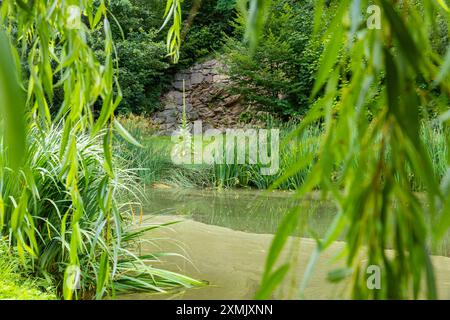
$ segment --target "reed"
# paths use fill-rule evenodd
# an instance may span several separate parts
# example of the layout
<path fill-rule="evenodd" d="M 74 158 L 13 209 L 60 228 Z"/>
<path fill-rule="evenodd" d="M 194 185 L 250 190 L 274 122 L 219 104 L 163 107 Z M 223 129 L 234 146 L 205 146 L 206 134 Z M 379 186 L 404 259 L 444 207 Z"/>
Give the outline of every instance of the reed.
<path fill-rule="evenodd" d="M 276 123 L 281 129 L 280 162 L 279 171 L 274 175 L 261 175 L 261 164 L 250 165 L 228 164 L 205 165 L 200 164 L 184 165 L 176 165 L 171 162 L 170 154 L 173 144 L 169 136 L 154 136 L 154 130 L 143 129 L 147 121 L 144 117 L 139 124 L 134 121 L 124 120 L 124 124 L 128 130 L 141 139 L 142 148 L 128 143 L 123 139 L 117 138 L 115 149 L 116 154 L 126 160 L 125 167 L 134 168 L 142 183 L 150 185 L 157 182 L 167 183 L 177 187 L 196 188 L 246 188 L 265 189 L 274 188 L 282 190 L 297 190 L 302 186 L 315 161 L 311 155 L 318 150 L 321 136 L 323 132 L 320 124 L 310 126 L 299 135 L 292 135 L 296 125 L 290 124 Z M 446 171 L 448 151 L 445 139 L 447 135 L 442 125 L 431 122 L 425 122 L 421 124 L 420 136 L 430 157 L 438 177 L 443 177 Z M 411 187 L 416 192 L 424 191 L 425 187 L 414 174 L 410 167 L 406 166 Z M 291 170 L 298 162 L 310 162 L 300 170 Z M 340 168 L 336 166 L 334 175 L 336 179 L 340 176 Z M 388 152 L 387 157 L 391 156 Z"/>

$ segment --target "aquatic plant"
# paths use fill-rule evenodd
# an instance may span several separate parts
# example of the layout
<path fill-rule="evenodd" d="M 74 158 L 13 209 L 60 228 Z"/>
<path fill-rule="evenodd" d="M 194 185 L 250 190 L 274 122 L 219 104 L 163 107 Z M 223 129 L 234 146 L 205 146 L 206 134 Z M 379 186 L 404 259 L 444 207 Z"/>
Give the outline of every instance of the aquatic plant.
<path fill-rule="evenodd" d="M 121 118 L 125 127 L 136 136 L 142 138 L 143 148 L 127 143 L 124 139 L 118 138 L 114 150 L 117 155 L 125 160 L 124 165 L 128 168 L 135 168 L 137 174 L 143 183 L 151 185 L 156 182 L 165 182 L 179 187 L 198 188 L 239 188 L 246 187 L 263 189 L 297 190 L 303 185 L 314 163 L 314 153 L 319 149 L 319 140 L 323 130 L 320 124 L 310 126 L 300 134 L 290 137 L 296 126 L 292 124 L 286 125 L 281 129 L 282 142 L 280 148 L 280 158 L 279 171 L 274 175 L 261 175 L 261 164 L 248 165 L 234 164 L 206 164 L 176 165 L 171 160 L 170 155 L 173 145 L 170 137 L 153 135 L 153 130 L 140 129 L 140 124 Z M 444 130 L 442 125 L 427 122 L 421 124 L 420 135 L 436 171 L 436 175 L 440 178 L 444 176 L 448 155 Z M 405 165 L 411 187 L 415 191 L 419 192 L 424 190 L 424 185 L 417 178 L 410 166 Z M 308 164 L 302 169 L 296 171 L 295 167 L 299 161 Z M 340 168 L 336 166 L 335 178 L 339 176 Z M 390 152 L 386 155 L 391 158 Z"/>
<path fill-rule="evenodd" d="M 79 239 L 83 248 L 78 251 L 71 241 L 73 236 L 68 213 L 73 204 L 72 199 L 64 184 L 64 176 L 60 175 L 61 165 L 58 155 L 61 147 L 63 131 L 61 126 L 53 126 L 43 136 L 36 127 L 27 134 L 29 149 L 27 155 L 26 171 L 15 172 L 3 164 L 0 168 L 1 194 L 4 198 L 11 199 L 12 203 L 16 202 L 17 186 L 27 186 L 18 194 L 27 198 L 27 205 L 4 210 L 1 217 L 3 227 L 8 226 L 14 238 L 27 236 L 32 239 L 32 250 L 17 243 L 18 254 L 32 262 L 31 271 L 41 277 L 53 279 L 60 293 L 65 286 L 72 285 L 77 289 L 73 293 L 79 298 L 99 298 L 125 290 L 146 290 L 160 292 L 172 287 L 183 286 L 189 287 L 201 284 L 197 281 L 151 266 L 158 261 L 157 255 L 140 256 L 135 253 L 139 251 L 139 237 L 147 230 L 154 230 L 158 225 L 138 226 L 135 210 L 140 208 L 139 199 L 144 198 L 133 171 L 114 166 L 117 161 L 112 162 L 116 178 L 108 183 L 108 173 L 102 164 L 103 160 L 102 132 L 97 136 L 92 136 L 86 133 L 78 133 L 76 146 L 79 172 L 78 181 L 78 191 L 85 210 L 79 219 Z M 70 268 L 70 258 L 75 249 L 78 256 L 80 266 Z M 108 202 L 106 196 L 111 198 L 111 216 L 106 216 L 107 212 L 105 206 Z M 8 159 L 3 143 L 0 147 L 0 159 Z M 68 269 L 70 273 L 60 272 Z"/>

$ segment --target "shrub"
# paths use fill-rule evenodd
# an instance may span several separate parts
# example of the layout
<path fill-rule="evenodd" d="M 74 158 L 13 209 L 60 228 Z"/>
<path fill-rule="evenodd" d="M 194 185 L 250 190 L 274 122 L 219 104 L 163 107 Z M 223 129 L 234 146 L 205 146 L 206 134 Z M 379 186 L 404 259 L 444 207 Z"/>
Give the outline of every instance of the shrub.
<path fill-rule="evenodd" d="M 227 39 L 225 48 L 227 65 L 229 66 L 229 73 L 235 84 L 234 91 L 240 94 L 250 103 L 255 103 L 264 109 L 286 118 L 304 113 L 308 108 L 308 99 L 313 86 L 314 76 L 322 48 L 315 38 L 312 38 L 313 4 L 309 1 L 299 4 L 287 0 L 277 0 L 272 9 L 258 46 L 253 53 L 249 52 L 245 44 L 235 38 L 241 38 L 244 32 L 245 24 L 244 18 L 240 15 L 234 22 L 236 37 Z"/>
<path fill-rule="evenodd" d="M 230 36 L 233 32 L 233 28 L 229 23 L 235 13 L 235 5 L 236 1 L 232 0 L 201 0 L 198 15 L 195 11 L 195 5 L 200 1 L 192 0 L 188 0 L 183 3 L 183 10 L 188 16 L 192 11 L 195 15 L 191 24 L 185 32 L 185 36 L 180 50 L 180 59 L 178 68 L 183 68 L 194 63 L 198 60 L 222 48 L 225 39 L 224 35 Z"/>
<path fill-rule="evenodd" d="M 123 95 L 123 99 L 119 107 L 119 111 L 126 112 L 131 112 L 139 114 L 146 113 L 148 114 L 154 112 L 160 105 L 160 97 L 162 92 L 170 83 L 170 76 L 167 72 L 169 65 L 165 58 L 166 50 L 164 43 L 160 41 L 156 41 L 155 31 L 146 32 L 142 28 L 140 30 L 129 32 L 124 40 L 116 40 L 119 69 L 119 81 Z"/>
<path fill-rule="evenodd" d="M 137 0 L 115 0 L 110 2 L 109 15 L 113 22 L 111 28 L 117 54 L 118 78 L 123 97 L 118 108 L 118 112 L 127 113 L 132 112 L 137 114 L 154 112 L 159 106 L 161 93 L 170 83 L 171 77 L 169 69 L 169 61 L 166 57 L 166 50 L 164 41 L 161 34 L 156 31 L 162 23 L 162 14 L 161 2 L 155 1 L 150 4 Z M 94 48 L 99 59 L 104 58 L 104 47 L 102 41 L 102 28 L 100 25 L 91 36 L 91 43 Z"/>

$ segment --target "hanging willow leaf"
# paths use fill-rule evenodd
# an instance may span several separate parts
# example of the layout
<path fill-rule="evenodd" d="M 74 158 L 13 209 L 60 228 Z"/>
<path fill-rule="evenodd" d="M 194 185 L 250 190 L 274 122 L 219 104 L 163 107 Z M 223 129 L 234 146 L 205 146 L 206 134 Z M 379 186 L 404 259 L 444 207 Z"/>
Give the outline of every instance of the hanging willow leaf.
<path fill-rule="evenodd" d="M 124 128 L 115 118 L 114 123 L 115 129 L 116 129 L 120 136 L 124 138 L 125 140 L 134 145 L 140 147 L 144 147 Z"/>
<path fill-rule="evenodd" d="M 8 147 L 9 160 L 9 164 L 12 168 L 16 169 L 24 162 L 26 150 L 26 136 L 25 113 L 25 100 L 24 93 L 20 86 L 18 72 L 15 67 L 18 65 L 13 57 L 9 40 L 3 31 L 0 30 L 0 57 L 2 57 L 2 61 L 0 64 L 0 103 L 2 124 L 5 142 Z"/>
<path fill-rule="evenodd" d="M 182 19 L 181 4 L 181 0 L 168 0 L 166 3 L 166 7 L 164 15 L 165 19 L 160 29 L 160 31 L 172 20 L 172 24 L 167 34 L 166 41 L 166 46 L 169 58 L 171 56 L 173 62 L 177 63 L 179 59 L 181 42 L 181 33 Z"/>
<path fill-rule="evenodd" d="M 125 256 L 131 261 L 140 265 L 139 280 L 149 288 L 167 287 L 176 284 L 171 279 L 177 279 L 177 284 L 191 286 L 195 280 L 154 269 L 141 270 L 143 262 L 131 254 L 122 252 L 121 236 L 124 230 L 126 212 L 118 209 L 119 204 L 113 195 L 123 182 L 116 175 L 112 152 L 113 116 L 122 96 L 117 77 L 117 60 L 105 1 L 82 0 L 65 2 L 36 0 L 32 1 L 0 1 L 1 29 L 11 34 L 11 45 L 4 31 L 0 31 L 0 102 L 3 137 L 1 145 L 8 153 L 0 169 L 2 184 L 0 200 L 0 234 L 12 234 L 11 242 L 22 256 L 29 254 L 35 272 L 45 277 L 52 276 L 66 299 L 79 298 L 81 294 L 89 294 L 94 286 L 94 296 L 99 299 L 115 290 L 116 281 L 125 273 L 119 260 Z M 177 0 L 173 4 L 174 27 L 169 47 L 176 61 L 179 54 L 181 19 L 181 1 Z M 103 32 L 104 56 L 99 58 L 87 39 L 92 31 Z M 21 64 L 27 65 L 28 75 L 26 100 L 20 84 L 19 69 Z M 88 187 L 97 190 L 92 184 L 103 184 L 103 198 L 85 194 Z M 83 273 L 81 292 L 76 291 L 73 275 L 74 268 Z M 10 168 L 18 168 L 25 163 L 33 166 L 23 169 L 12 181 Z M 116 130 L 130 142 L 137 143 L 124 129 L 116 124 Z M 97 224 L 106 226 L 93 240 L 92 226 Z M 60 106 L 54 104 L 53 97 L 56 87 L 63 99 Z M 65 272 L 54 272 L 56 266 L 66 267 Z M 52 203 L 54 210 L 46 208 L 45 201 Z M 126 186 L 121 192 L 130 191 L 135 187 Z M 102 149 L 101 138 L 102 132 L 106 132 Z M 152 276 L 159 272 L 161 283 Z M 14 48 L 21 48 L 20 58 Z M 86 258 L 86 251 L 96 253 Z M 26 140 L 33 141 L 28 146 Z M 126 278 L 133 280 L 133 275 Z"/>
<path fill-rule="evenodd" d="M 329 280 L 339 281 L 351 274 L 352 297 L 358 299 L 404 299 L 425 297 L 433 300 L 437 297 L 436 282 L 428 245 L 436 236 L 440 238 L 448 232 L 450 217 L 448 196 L 439 185 L 435 169 L 423 144 L 422 129 L 429 127 L 427 115 L 431 105 L 439 105 L 444 129 L 448 133 L 448 96 L 448 74 L 449 54 L 443 58 L 434 49 L 429 36 L 436 29 L 437 19 L 430 13 L 434 10 L 427 1 L 405 2 L 382 0 L 375 1 L 382 9 L 382 29 L 364 29 L 355 21 L 348 23 L 347 18 L 366 14 L 363 10 L 374 3 L 368 0 L 334 1 L 333 17 L 322 36 L 325 46 L 316 76 L 312 97 L 318 97 L 316 104 L 305 116 L 306 124 L 301 124 L 299 130 L 308 125 L 316 125 L 313 120 L 323 123 L 325 129 L 318 148 L 311 156 L 317 160 L 297 194 L 301 196 L 319 187 L 324 196 L 330 196 L 340 209 L 324 240 L 319 240 L 317 248 L 310 258 L 299 291 L 302 298 L 320 254 L 339 238 L 344 237 L 346 248 L 341 256 L 346 259 L 344 269 L 332 272 Z M 270 276 L 279 271 L 274 262 L 288 242 L 279 240 L 287 238 L 293 226 L 281 223 L 269 251 L 260 292 L 267 298 L 284 281 L 281 273 L 275 278 Z M 381 290 L 367 290 L 365 268 L 369 265 L 378 265 L 385 276 Z M 315 29 L 317 36 L 327 6 L 330 1 L 316 1 Z M 424 197 L 418 197 L 412 181 L 418 181 L 425 186 Z M 417 21 L 425 14 L 426 24 L 417 25 Z M 305 165 L 299 160 L 290 172 Z M 446 13 L 442 16 L 446 22 L 450 21 Z M 297 216 L 289 216 L 292 221 L 301 218 Z M 392 256 L 386 253 L 389 249 L 396 253 Z M 437 1 L 445 8 L 446 2 Z M 285 266 L 292 265 L 284 261 Z"/>
<path fill-rule="evenodd" d="M 246 12 L 246 26 L 245 39 L 249 42 L 250 46 L 250 50 L 253 52 L 258 44 L 260 38 L 268 15 L 270 10 L 271 4 L 271 0 L 248 0 L 249 4 L 249 8 Z"/>
<path fill-rule="evenodd" d="M 449 11 L 449 8 L 445 1 L 446 0 L 436 0 L 440 6 L 446 10 L 447 11 Z"/>

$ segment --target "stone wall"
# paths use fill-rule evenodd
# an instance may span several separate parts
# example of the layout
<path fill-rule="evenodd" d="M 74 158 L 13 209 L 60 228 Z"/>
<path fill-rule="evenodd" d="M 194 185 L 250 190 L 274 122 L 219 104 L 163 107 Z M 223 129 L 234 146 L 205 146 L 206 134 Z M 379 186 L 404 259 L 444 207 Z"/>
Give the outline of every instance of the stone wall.
<path fill-rule="evenodd" d="M 228 89 L 230 82 L 229 78 L 223 72 L 225 67 L 215 59 L 200 63 L 195 65 L 188 70 L 184 70 L 176 74 L 171 90 L 164 95 L 162 99 L 164 110 L 155 113 L 152 118 L 154 123 L 158 125 L 160 134 L 169 134 L 178 128 L 181 123 L 183 106 L 183 79 L 185 82 L 185 89 L 186 111 L 187 118 L 190 123 L 196 120 L 202 120 L 204 130 L 211 128 L 215 128 L 220 129 L 232 127 L 242 127 L 241 116 L 243 112 L 249 111 L 249 107 L 245 107 L 241 100 L 239 95 L 232 95 Z"/>

